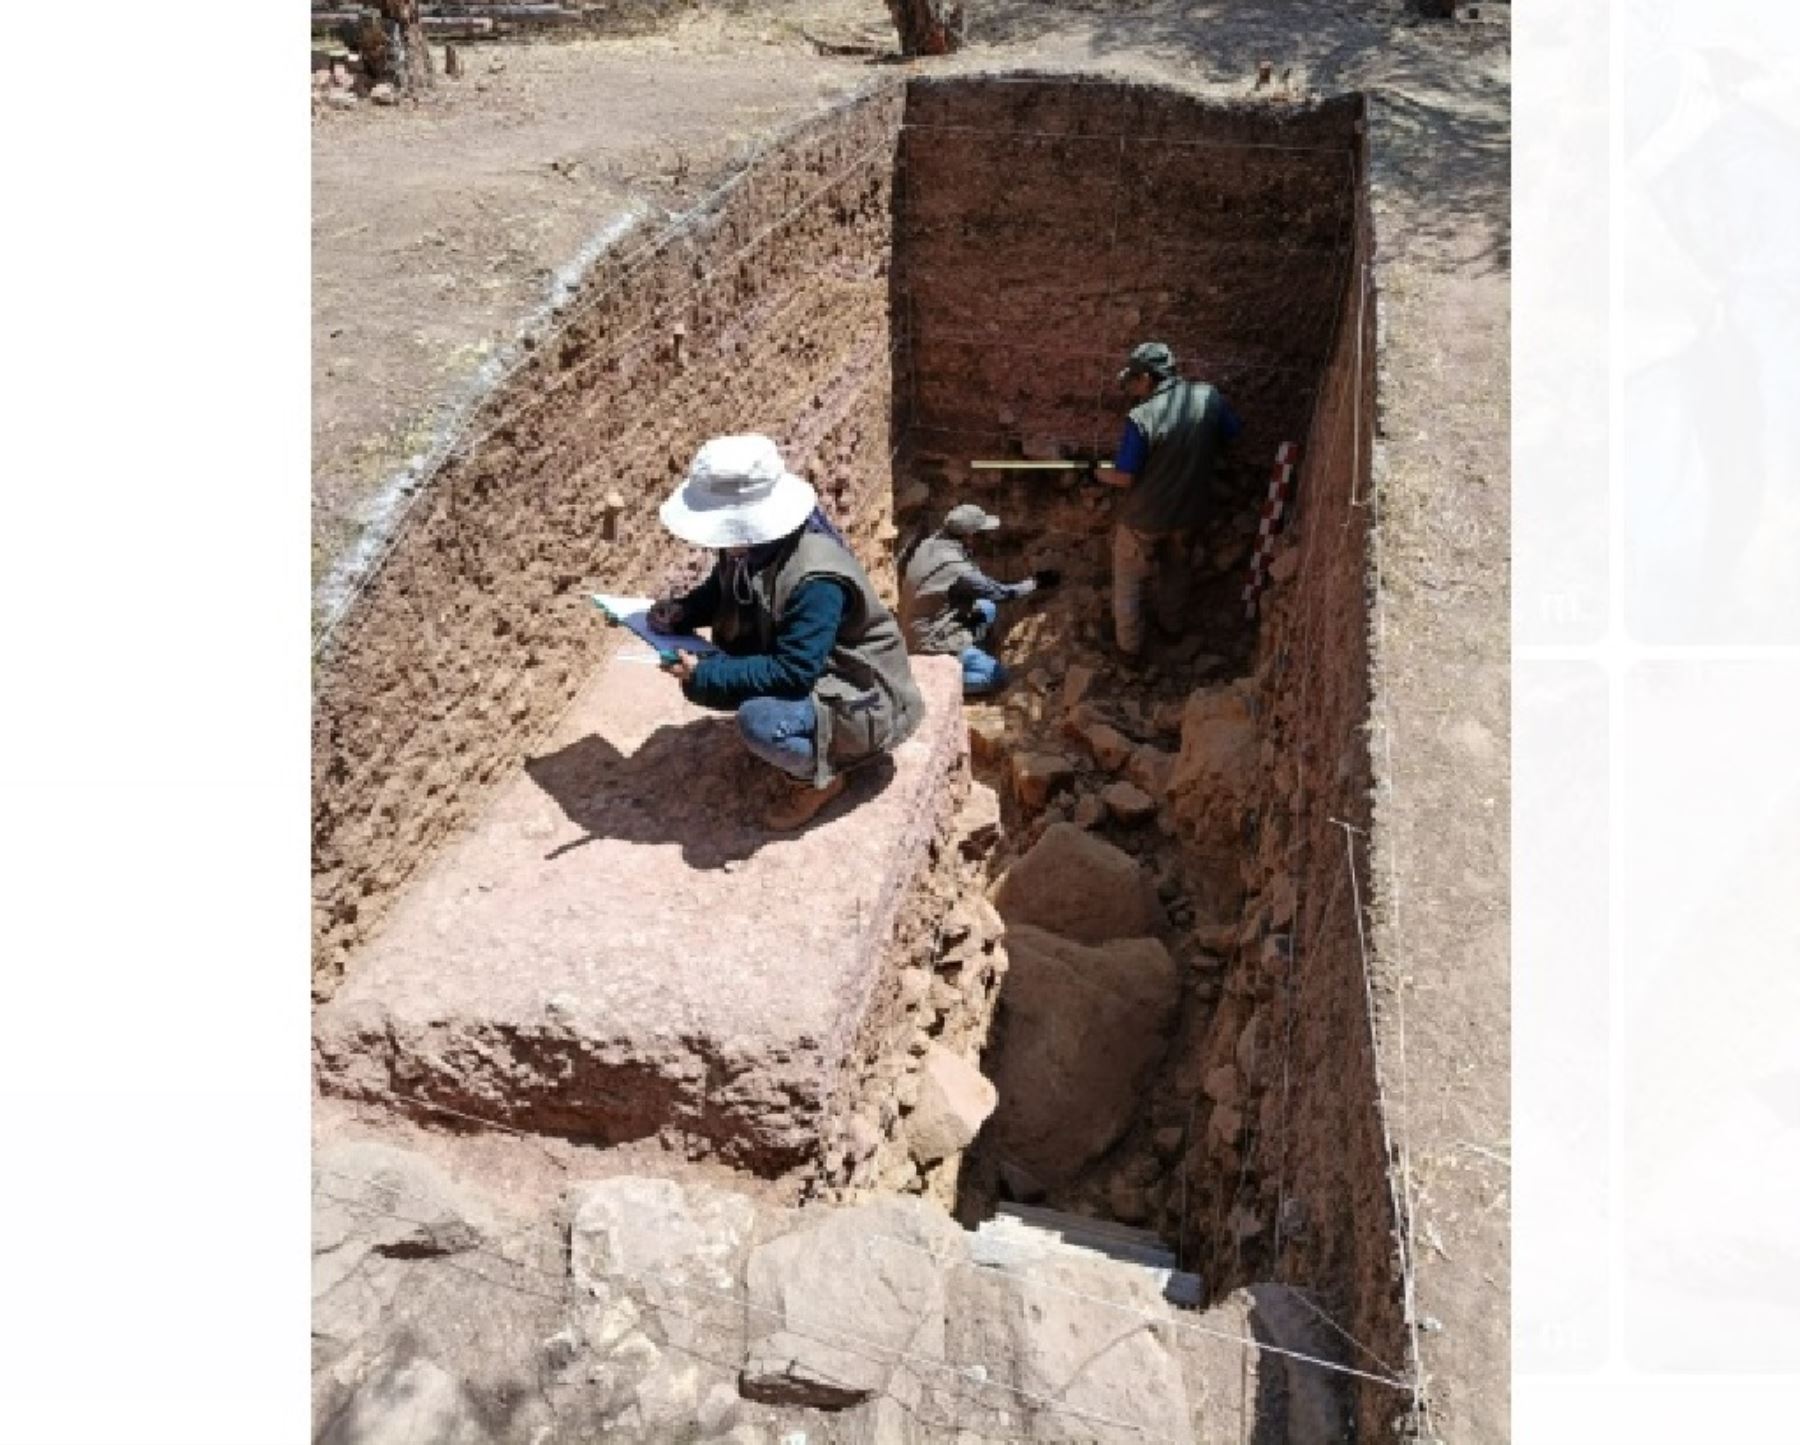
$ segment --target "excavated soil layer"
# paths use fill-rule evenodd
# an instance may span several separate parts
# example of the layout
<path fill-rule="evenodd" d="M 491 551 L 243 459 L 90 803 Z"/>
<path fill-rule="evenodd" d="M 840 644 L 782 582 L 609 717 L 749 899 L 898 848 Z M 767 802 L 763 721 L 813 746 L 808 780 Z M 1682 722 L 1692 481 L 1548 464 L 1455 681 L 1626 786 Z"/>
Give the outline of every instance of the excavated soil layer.
<path fill-rule="evenodd" d="M 329 998 L 407 883 L 487 802 L 567 708 L 606 646 L 586 591 L 658 591 L 692 577 L 703 560 L 661 531 L 654 511 L 707 435 L 754 428 L 774 434 L 891 597 L 895 555 L 951 503 L 975 497 L 1010 524 L 983 556 L 997 576 L 1058 565 L 1064 588 L 1014 620 L 1002 643 L 1022 682 L 998 707 L 970 709 L 980 772 L 1006 794 L 998 872 L 1073 807 L 1017 797 L 1011 759 L 1067 733 L 1059 693 L 1105 637 L 1109 498 L 1071 473 L 974 470 L 976 459 L 1088 457 L 1111 451 L 1124 404 L 1111 379 L 1133 341 L 1167 340 L 1188 372 L 1219 384 L 1247 422 L 1214 519 L 1201 533 L 1182 635 L 1159 643 L 1149 675 L 1102 678 L 1090 705 L 1158 769 L 1187 748 L 1182 709 L 1195 690 L 1232 683 L 1258 734 L 1255 774 L 1222 844 L 1165 804 L 1148 830 L 1100 829 L 1146 865 L 1169 909 L 1165 941 L 1184 972 L 1180 1017 L 1133 1129 L 1064 1203 L 1102 1214 L 1131 1194 L 1214 1292 L 1270 1277 L 1313 1288 L 1351 1332 L 1390 1362 L 1404 1357 L 1389 1163 L 1370 1041 L 1358 911 L 1372 896 L 1362 844 L 1369 820 L 1366 487 L 1376 364 L 1373 305 L 1349 286 L 1368 248 L 1360 100 L 1220 106 L 1154 87 L 1016 75 L 915 81 L 884 87 L 795 132 L 666 234 L 628 238 L 602 259 L 526 364 L 491 396 L 468 444 L 427 484 L 408 523 L 320 657 L 314 700 L 315 993 Z M 986 1024 L 996 990 L 1005 1032 L 1004 939 L 953 946 L 928 914 L 965 862 L 925 879 L 895 942 L 895 962 L 936 981 L 860 1044 L 854 1069 L 877 1093 L 907 1076 L 891 1057 Z M 957 1187 L 956 1164 L 921 1178 L 885 1110 L 858 1146 L 826 1138 L 823 1192 Z M 1304 444 L 1279 575 L 1253 625 L 1238 600 L 1270 461 L 1282 441 Z M 977 1143 L 963 1194 L 999 1188 Z M 1358 1400 L 1365 1428 L 1395 1402 L 1377 1388 Z M 1083 757 L 1075 787 L 1110 781 Z"/>

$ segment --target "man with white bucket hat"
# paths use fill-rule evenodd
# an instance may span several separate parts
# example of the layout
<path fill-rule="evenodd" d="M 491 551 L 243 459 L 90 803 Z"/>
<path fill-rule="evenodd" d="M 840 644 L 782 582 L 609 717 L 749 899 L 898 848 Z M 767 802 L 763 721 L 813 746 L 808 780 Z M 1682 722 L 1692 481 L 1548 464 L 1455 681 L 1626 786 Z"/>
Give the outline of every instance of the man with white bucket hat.
<path fill-rule="evenodd" d="M 980 646 L 997 620 L 999 604 L 1054 587 L 1061 577 L 1054 569 L 1042 569 L 1018 583 L 1001 583 L 987 576 L 970 556 L 967 539 L 999 529 L 1001 521 L 977 505 L 965 503 L 950 509 L 941 527 L 918 544 L 907 561 L 901 588 L 901 616 L 909 644 L 916 653 L 956 655 L 962 664 L 965 697 L 981 696 L 999 690 L 1009 678 L 1003 663 Z"/>
<path fill-rule="evenodd" d="M 843 790 L 845 771 L 894 749 L 916 729 L 925 711 L 897 622 L 877 596 L 867 575 L 817 507 L 815 488 L 786 468 L 774 443 L 763 435 L 713 437 L 700 448 L 684 480 L 659 511 L 673 535 L 721 554 L 706 582 L 682 597 L 656 602 L 649 621 L 665 631 L 689 631 L 708 624 L 721 652 L 700 660 L 684 652 L 670 669 L 689 699 L 703 706 L 734 710 L 745 747 L 795 780 L 794 792 L 769 814 L 769 825 L 782 831 L 800 828 Z"/>

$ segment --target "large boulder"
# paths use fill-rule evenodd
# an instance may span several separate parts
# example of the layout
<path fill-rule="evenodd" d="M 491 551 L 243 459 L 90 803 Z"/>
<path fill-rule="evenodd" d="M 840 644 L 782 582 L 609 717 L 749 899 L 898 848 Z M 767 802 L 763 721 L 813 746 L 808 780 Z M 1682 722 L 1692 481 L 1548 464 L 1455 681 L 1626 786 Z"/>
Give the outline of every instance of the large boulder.
<path fill-rule="evenodd" d="M 1089 944 L 1153 934 L 1164 922 L 1152 881 L 1136 860 L 1124 851 L 1068 821 L 1051 824 L 1034 846 L 1004 875 L 993 898 L 1009 928 L 1027 924 Z"/>
<path fill-rule="evenodd" d="M 753 1250 L 746 1270 L 748 1343 L 739 1389 L 750 1400 L 837 1410 L 854 1406 L 881 1392 L 891 1394 L 905 1404 L 916 1404 L 923 1390 L 940 1382 L 942 1371 L 922 1362 L 944 1360 L 946 1296 L 944 1265 L 967 1258 L 963 1232 L 942 1210 L 922 1200 L 890 1197 L 823 1215 L 799 1214 L 800 1227 Z"/>
<path fill-rule="evenodd" d="M 1001 995 L 1002 1022 L 995 1078 L 1001 1101 L 989 1126 L 996 1150 L 1049 1184 L 1066 1181 L 1115 1142 L 1137 1114 L 1146 1077 L 1160 1057 L 1176 1021 L 1180 994 L 1178 968 L 1163 945 L 1153 938 L 1122 939 L 1091 948 L 1026 924 L 1008 932 L 1009 971 Z"/>

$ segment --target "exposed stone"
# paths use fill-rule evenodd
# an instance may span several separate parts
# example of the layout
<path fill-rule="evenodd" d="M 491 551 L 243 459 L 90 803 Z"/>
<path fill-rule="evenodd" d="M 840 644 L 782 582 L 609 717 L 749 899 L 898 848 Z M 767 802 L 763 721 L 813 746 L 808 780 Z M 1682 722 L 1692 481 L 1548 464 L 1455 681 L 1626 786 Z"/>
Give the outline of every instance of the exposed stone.
<path fill-rule="evenodd" d="M 1033 810 L 1043 808 L 1053 791 L 1074 776 L 1074 765 L 1062 755 L 1040 752 L 1016 752 L 1011 757 L 1011 779 L 1014 792 L 1022 805 Z"/>
<path fill-rule="evenodd" d="M 966 799 L 956 821 L 959 846 L 965 856 L 974 857 L 986 854 L 999 842 L 1002 832 L 1000 798 L 994 789 L 977 780 L 972 780 Z"/>
<path fill-rule="evenodd" d="M 1126 764 L 1126 776 L 1153 799 L 1161 800 L 1168 791 L 1176 762 L 1176 755 L 1147 743 L 1134 749 Z"/>
<path fill-rule="evenodd" d="M 851 1117 L 846 1128 L 846 1145 L 849 1158 L 859 1162 L 872 1156 L 879 1150 L 883 1135 L 872 1119 L 862 1112 Z"/>
<path fill-rule="evenodd" d="M 1269 890 L 1271 912 L 1270 923 L 1277 928 L 1285 928 L 1294 918 L 1297 901 L 1295 880 L 1291 874 L 1283 873 L 1274 880 Z"/>
<path fill-rule="evenodd" d="M 351 90 L 334 88 L 324 92 L 321 98 L 324 103 L 335 108 L 346 109 L 356 108 L 359 104 L 358 98 Z"/>
<path fill-rule="evenodd" d="M 1231 953 L 1237 946 L 1240 927 L 1238 923 L 1210 923 L 1195 925 L 1191 930 L 1191 936 L 1196 947 L 1213 954 L 1224 955 Z"/>
<path fill-rule="evenodd" d="M 997 1105 L 996 1088 L 974 1065 L 948 1049 L 934 1044 L 926 1053 L 921 1067 L 919 1100 L 907 1124 L 908 1146 L 920 1165 L 929 1165 L 965 1150 Z"/>
<path fill-rule="evenodd" d="M 968 718 L 968 731 L 971 753 L 978 762 L 996 762 L 1003 753 L 1007 726 L 1002 715 L 993 712 L 979 714 L 971 712 Z"/>
<path fill-rule="evenodd" d="M 1084 702 L 1098 675 L 1095 667 L 1082 663 L 1075 663 L 1069 667 L 1064 677 L 1061 704 L 1065 712 L 1071 712 Z"/>
<path fill-rule="evenodd" d="M 898 1356 L 944 1359 L 946 1284 L 939 1262 L 967 1257 L 962 1232 L 942 1211 L 920 1200 L 888 1198 L 814 1218 L 800 1214 L 800 1227 L 756 1248 L 747 1264 L 747 1346 L 739 1388 L 748 1399 L 840 1410 L 884 1391 L 904 1401 L 918 1397 L 921 1367 Z M 840 1331 L 852 1320 L 859 1343 L 843 1341 Z M 937 1383 L 940 1372 L 925 1367 L 924 1384 Z"/>
<path fill-rule="evenodd" d="M 842 1438 L 843 1445 L 921 1445 L 928 1437 L 912 1416 L 899 1401 L 887 1396 L 879 1396 L 847 1414 Z"/>
<path fill-rule="evenodd" d="M 998 1172 L 1001 1180 L 1012 1199 L 1025 1203 L 1030 1203 L 1045 1198 L 1047 1191 L 1044 1183 L 1032 1172 L 1011 1159 L 1004 1159 L 999 1162 Z"/>
<path fill-rule="evenodd" d="M 372 87 L 369 93 L 369 98 L 371 102 L 378 105 L 391 106 L 397 104 L 398 95 L 394 86 L 386 82 L 381 82 Z"/>
<path fill-rule="evenodd" d="M 1089 705 L 1083 704 L 1072 712 L 1065 724 L 1065 731 L 1077 738 L 1084 744 L 1099 766 L 1108 771 L 1116 771 L 1124 765 L 1136 745 L 1116 728 L 1100 719 Z"/>
<path fill-rule="evenodd" d="M 1112 1217 L 1122 1223 L 1129 1225 L 1141 1224 L 1149 1215 L 1148 1199 L 1144 1186 L 1119 1178 L 1109 1187 L 1108 1200 Z"/>
<path fill-rule="evenodd" d="M 639 1176 L 619 1176 L 584 1185 L 573 1195 L 569 1243 L 569 1273 L 579 1292 L 595 1301 L 581 1322 L 590 1345 L 618 1366 L 613 1377 L 621 1389 L 636 1389 L 658 1358 L 642 1329 L 651 1328 L 676 1353 L 698 1351 L 742 1312 L 729 1297 L 736 1287 L 754 1223 L 754 1207 L 747 1197 L 700 1183 Z M 693 1399 L 679 1380 L 665 1379 L 634 1402 L 643 1416 L 664 1408 L 679 1416 L 691 1414 Z M 660 1293 L 665 1304 L 646 1307 L 654 1326 L 642 1326 L 630 1296 L 647 1289 Z"/>
<path fill-rule="evenodd" d="M 1291 580 L 1298 570 L 1300 559 L 1299 548 L 1289 547 L 1280 552 L 1269 565 L 1268 572 L 1269 577 L 1275 584 L 1283 584 Z"/>
<path fill-rule="evenodd" d="M 741 1409 L 741 1399 L 734 1386 L 718 1381 L 708 1391 L 695 1412 L 694 1421 L 703 1438 L 713 1438 L 728 1433 L 737 1424 Z"/>
<path fill-rule="evenodd" d="M 415 1358 L 402 1363 L 395 1362 L 366 1382 L 320 1438 L 320 1445 L 412 1445 L 428 1440 L 437 1445 L 484 1445 L 492 1439 L 461 1387 L 449 1373 L 429 1359 Z"/>
<path fill-rule="evenodd" d="M 1174 1158 L 1181 1153 L 1185 1135 L 1184 1129 L 1177 1124 L 1156 1130 L 1153 1136 L 1153 1146 L 1159 1158 L 1166 1160 Z"/>
<path fill-rule="evenodd" d="M 1157 704 L 1152 714 L 1152 726 L 1157 733 L 1168 735 L 1179 735 L 1186 703 L 1181 700 L 1172 700 Z"/>
<path fill-rule="evenodd" d="M 1007 937 L 1011 964 L 1001 1004 L 1005 1022 L 994 1075 L 1001 1098 L 990 1127 L 997 1152 L 1014 1160 L 1051 1185 L 1067 1181 L 1114 1143 L 1134 1119 L 1146 1075 L 1160 1057 L 1179 1008 L 1178 969 L 1159 941 L 1137 937 L 1090 948 L 1029 925 L 1018 925 Z"/>
<path fill-rule="evenodd" d="M 1099 795 L 1109 813 L 1120 822 L 1127 825 L 1136 825 L 1149 820 L 1154 815 L 1156 806 L 1151 796 L 1130 782 L 1120 781 L 1107 786 Z"/>
<path fill-rule="evenodd" d="M 917 1107 L 922 1089 L 922 1078 L 916 1069 L 907 1073 L 896 1082 L 893 1089 L 893 1101 L 902 1112 L 909 1112 Z"/>
<path fill-rule="evenodd" d="M 915 481 L 903 487 L 896 495 L 895 508 L 896 512 L 908 512 L 917 510 L 929 504 L 930 498 L 930 488 L 925 482 Z"/>
<path fill-rule="evenodd" d="M 1236 1105 L 1241 1099 L 1240 1076 L 1232 1063 L 1218 1065 L 1207 1073 L 1203 1082 L 1203 1091 L 1209 1099 L 1220 1105 Z"/>
<path fill-rule="evenodd" d="M 1215 1151 L 1235 1145 L 1242 1134 L 1244 1119 L 1242 1112 L 1234 1107 L 1219 1105 L 1213 1109 L 1208 1121 L 1207 1136 L 1209 1144 Z"/>
<path fill-rule="evenodd" d="M 929 998 L 932 977 L 929 971 L 920 967 L 909 967 L 901 970 L 897 985 L 899 1002 L 902 1009 L 908 1011 L 916 1009 Z"/>
<path fill-rule="evenodd" d="M 633 1396 L 637 1429 L 650 1439 L 679 1439 L 692 1425 L 698 1412 L 701 1380 L 699 1365 L 677 1359 L 659 1358 L 654 1366 L 638 1383 Z"/>
<path fill-rule="evenodd" d="M 1251 1016 L 1242 1029 L 1236 1045 L 1235 1056 L 1239 1074 L 1245 1079 L 1255 1078 L 1259 1048 L 1261 1017 L 1259 1013 Z"/>
<path fill-rule="evenodd" d="M 1053 824 L 1024 857 L 1004 874 L 994 895 L 995 905 L 1011 927 L 1027 923 L 1088 944 L 1152 934 L 1163 921 L 1149 876 L 1128 853 L 1068 822 Z"/>
<path fill-rule="evenodd" d="M 1195 1438 L 1182 1366 L 1163 1341 L 1177 1337 L 1145 1325 L 1145 1315 L 1156 1321 L 1173 1318 L 1149 1272 L 1120 1270 L 1100 1260 L 1050 1257 L 1034 1262 L 1028 1274 L 1004 1269 L 959 1269 L 953 1277 L 956 1294 L 949 1350 L 952 1359 L 984 1362 L 990 1384 L 1018 1393 L 1024 1428 L 999 1428 L 992 1433 L 1047 1442 L 1186 1440 Z M 1233 1429 L 1203 1436 L 1208 1439 L 1249 1438 L 1249 1432 Z M 1032 1400 L 1053 1402 L 1054 1408 L 1036 1408 Z"/>
<path fill-rule="evenodd" d="M 1184 713 L 1181 748 L 1168 786 L 1178 820 L 1212 851 L 1233 852 L 1241 845 L 1237 823 L 1256 790 L 1258 734 L 1246 696 L 1236 687 L 1201 689 L 1190 696 Z"/>
<path fill-rule="evenodd" d="M 1090 830 L 1100 825 L 1108 815 L 1107 806 L 1099 794 L 1084 794 L 1074 809 L 1072 820 L 1075 825 L 1085 829 Z"/>

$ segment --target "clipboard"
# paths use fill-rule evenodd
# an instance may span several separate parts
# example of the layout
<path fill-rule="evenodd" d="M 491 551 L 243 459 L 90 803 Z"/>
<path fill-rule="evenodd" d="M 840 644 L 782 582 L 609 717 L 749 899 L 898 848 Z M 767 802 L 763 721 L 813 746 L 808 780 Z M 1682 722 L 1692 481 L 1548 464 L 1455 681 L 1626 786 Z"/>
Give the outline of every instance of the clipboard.
<path fill-rule="evenodd" d="M 669 633 L 655 628 L 649 623 L 648 612 L 653 603 L 652 598 L 590 593 L 590 599 L 611 624 L 626 626 L 651 647 L 664 665 L 673 665 L 678 650 L 703 657 L 720 651 L 715 644 L 692 633 Z"/>

